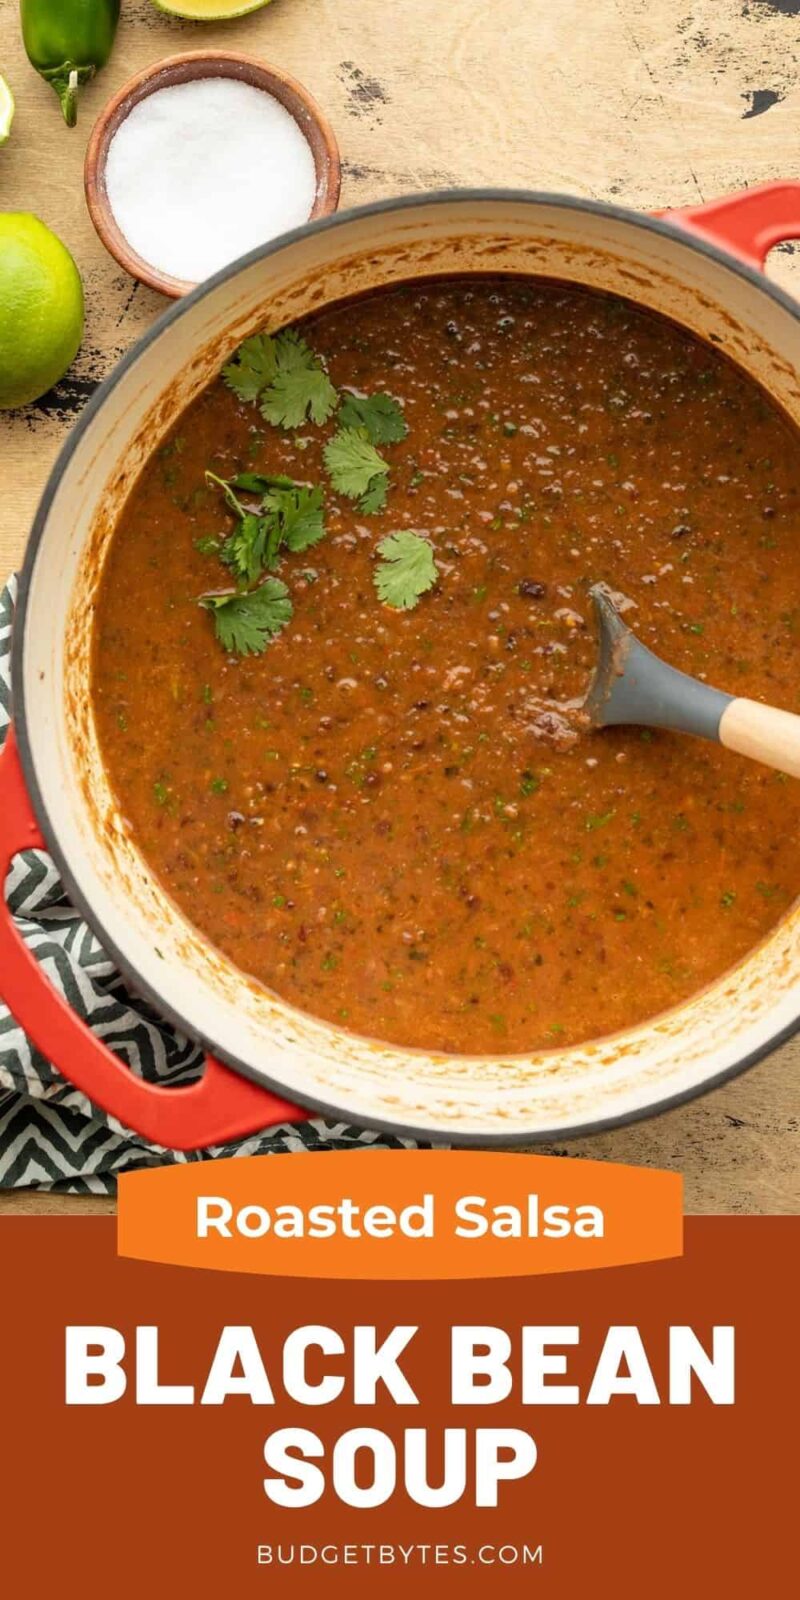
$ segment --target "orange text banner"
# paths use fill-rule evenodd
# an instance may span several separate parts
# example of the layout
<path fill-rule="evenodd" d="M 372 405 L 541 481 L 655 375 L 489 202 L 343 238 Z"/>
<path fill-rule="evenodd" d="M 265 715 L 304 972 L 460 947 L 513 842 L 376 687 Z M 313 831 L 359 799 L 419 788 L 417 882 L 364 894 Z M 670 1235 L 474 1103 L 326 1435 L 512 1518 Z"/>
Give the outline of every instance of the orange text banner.
<path fill-rule="evenodd" d="M 610 1163 L 484 1152 L 365 1150 L 328 1155 L 323 1162 L 310 1153 L 287 1158 L 236 1158 L 143 1171 L 121 1176 L 119 1188 L 118 1251 L 124 1257 L 217 1270 L 313 1278 L 376 1279 L 457 1279 L 520 1276 L 617 1266 L 680 1256 L 683 1246 L 682 1183 L 679 1175 Z"/>

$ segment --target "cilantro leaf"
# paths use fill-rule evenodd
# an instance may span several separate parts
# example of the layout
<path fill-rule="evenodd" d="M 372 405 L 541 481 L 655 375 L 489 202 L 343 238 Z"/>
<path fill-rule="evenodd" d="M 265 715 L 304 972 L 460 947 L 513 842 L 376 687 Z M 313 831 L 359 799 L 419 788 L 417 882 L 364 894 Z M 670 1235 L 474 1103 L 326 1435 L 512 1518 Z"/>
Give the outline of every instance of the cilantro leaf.
<path fill-rule="evenodd" d="M 230 363 L 223 368 L 223 380 L 244 401 L 254 401 L 260 397 L 262 415 L 275 425 L 290 428 L 300 427 L 308 417 L 317 424 L 326 422 L 335 408 L 338 397 L 321 361 L 294 330 L 284 330 L 273 336 L 264 333 L 245 340 Z"/>
<path fill-rule="evenodd" d="M 234 476 L 230 481 L 233 487 L 254 494 L 264 496 L 274 488 L 292 488 L 297 486 L 296 481 L 288 476 L 280 475 L 271 476 L 250 472 L 243 472 Z"/>
<path fill-rule="evenodd" d="M 381 560 L 374 574 L 374 582 L 381 602 L 398 609 L 411 609 L 416 605 L 420 597 L 437 582 L 438 572 L 431 543 L 425 538 L 407 530 L 384 537 L 377 547 Z"/>
<path fill-rule="evenodd" d="M 222 490 L 227 504 L 239 519 L 238 526 L 219 548 L 220 559 L 237 577 L 241 583 L 252 584 L 267 570 L 275 569 L 282 546 L 292 552 L 302 552 L 319 542 L 325 535 L 322 488 L 302 485 L 289 478 L 241 473 L 229 482 L 208 471 L 205 478 Z M 260 513 L 246 509 L 234 492 L 233 485 L 249 493 L 262 493 Z"/>
<path fill-rule="evenodd" d="M 284 543 L 290 552 L 301 552 L 318 543 L 325 536 L 322 487 L 293 486 L 292 488 L 276 488 L 264 500 L 264 509 L 267 514 L 271 513 L 277 518 L 280 531 L 280 543 Z"/>
<path fill-rule="evenodd" d="M 217 638 L 227 652 L 243 656 L 263 653 L 267 645 L 290 621 L 293 611 L 292 603 L 286 586 L 278 579 L 268 577 L 259 587 L 249 593 L 209 594 L 200 597 L 197 604 L 212 613 Z"/>
<path fill-rule="evenodd" d="M 397 443 L 408 434 L 408 427 L 401 407 L 398 402 L 385 393 L 379 393 L 364 397 L 348 394 L 343 397 L 339 415 L 341 425 L 346 428 L 363 429 L 371 442 L 375 445 Z"/>
<path fill-rule="evenodd" d="M 385 475 L 376 475 L 370 482 L 368 488 L 359 501 L 359 507 L 364 514 L 373 514 L 385 508 L 387 497 L 387 479 Z"/>
<path fill-rule="evenodd" d="M 323 453 L 326 466 L 330 474 L 334 489 L 350 498 L 359 498 L 375 487 L 373 481 L 377 477 L 388 475 L 389 466 L 371 443 L 363 429 L 340 428 L 324 447 Z"/>
<path fill-rule="evenodd" d="M 220 553 L 220 558 L 239 578 L 248 583 L 253 583 L 271 563 L 265 559 L 269 532 L 268 520 L 249 512 L 244 514 L 236 530 L 225 542 Z"/>
<path fill-rule="evenodd" d="M 274 345 L 276 366 L 274 375 L 262 395 L 261 414 L 274 425 L 289 428 L 301 428 L 307 417 L 318 425 L 327 421 L 335 408 L 338 396 L 320 360 L 300 336 L 289 329 L 275 336 Z"/>
<path fill-rule="evenodd" d="M 272 382 L 276 371 L 276 359 L 275 342 L 269 335 L 257 335 L 244 341 L 229 364 L 223 368 L 222 375 L 225 382 L 243 401 L 254 402 L 260 393 Z"/>

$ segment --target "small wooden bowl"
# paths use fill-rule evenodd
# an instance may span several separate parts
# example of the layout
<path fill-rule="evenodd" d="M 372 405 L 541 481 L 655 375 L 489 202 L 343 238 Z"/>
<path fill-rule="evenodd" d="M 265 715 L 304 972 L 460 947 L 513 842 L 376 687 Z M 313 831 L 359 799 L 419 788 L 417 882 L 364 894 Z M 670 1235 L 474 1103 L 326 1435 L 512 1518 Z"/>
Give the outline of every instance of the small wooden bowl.
<path fill-rule="evenodd" d="M 198 51 L 174 55 L 152 65 L 128 81 L 107 104 L 93 128 L 86 152 L 84 179 L 87 206 L 96 231 L 108 251 L 130 275 L 167 296 L 178 299 L 197 285 L 161 272 L 135 252 L 120 229 L 111 210 L 106 187 L 106 165 L 109 148 L 116 131 L 136 104 L 160 89 L 203 77 L 227 77 L 242 81 L 271 94 L 293 116 L 311 148 L 316 172 L 316 196 L 309 220 L 333 213 L 337 209 L 341 184 L 341 168 L 338 144 L 330 123 L 307 90 L 298 81 L 280 69 L 239 53 Z"/>

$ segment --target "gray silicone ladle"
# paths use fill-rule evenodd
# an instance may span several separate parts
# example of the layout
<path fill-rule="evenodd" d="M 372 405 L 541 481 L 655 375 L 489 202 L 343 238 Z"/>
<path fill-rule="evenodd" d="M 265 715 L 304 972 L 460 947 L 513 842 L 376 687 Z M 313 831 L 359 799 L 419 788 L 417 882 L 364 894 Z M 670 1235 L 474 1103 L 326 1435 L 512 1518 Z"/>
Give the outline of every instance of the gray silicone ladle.
<path fill-rule="evenodd" d="M 624 724 L 652 726 L 688 733 L 716 742 L 795 777 L 800 777 L 800 716 L 744 698 L 732 697 L 672 667 L 644 646 L 623 620 L 607 585 L 597 583 L 589 592 L 594 604 L 599 638 L 599 658 L 582 709 L 592 727 Z"/>

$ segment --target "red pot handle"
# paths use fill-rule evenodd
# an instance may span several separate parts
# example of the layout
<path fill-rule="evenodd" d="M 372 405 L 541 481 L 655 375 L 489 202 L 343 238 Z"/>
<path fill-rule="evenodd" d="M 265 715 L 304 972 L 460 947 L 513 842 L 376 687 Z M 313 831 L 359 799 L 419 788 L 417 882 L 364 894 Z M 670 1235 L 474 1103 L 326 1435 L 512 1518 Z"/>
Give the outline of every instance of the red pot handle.
<path fill-rule="evenodd" d="M 12 726 L 0 754 L 0 997 L 37 1048 L 90 1100 L 152 1143 L 187 1151 L 233 1140 L 282 1123 L 306 1121 L 309 1113 L 285 1102 L 207 1055 L 203 1078 L 188 1086 L 168 1088 L 137 1078 L 72 1009 L 46 977 L 18 932 L 2 891 L 13 856 L 22 849 L 46 849 L 28 797 Z"/>
<path fill-rule="evenodd" d="M 776 245 L 786 240 L 800 237 L 800 182 L 775 182 L 758 186 L 713 200 L 701 206 L 667 211 L 658 214 L 664 219 L 688 231 L 704 236 L 759 270 L 763 269 L 767 254 Z"/>

